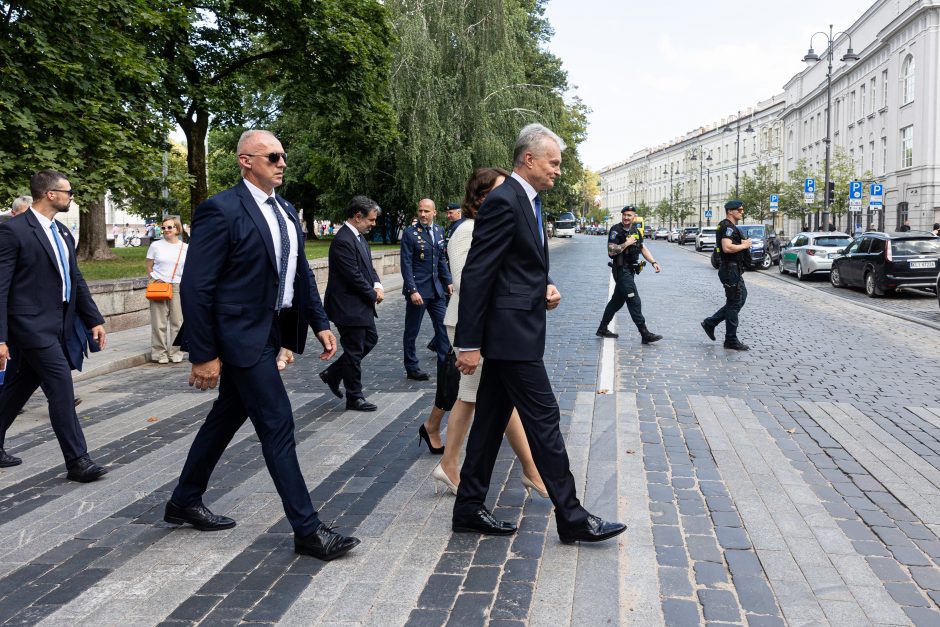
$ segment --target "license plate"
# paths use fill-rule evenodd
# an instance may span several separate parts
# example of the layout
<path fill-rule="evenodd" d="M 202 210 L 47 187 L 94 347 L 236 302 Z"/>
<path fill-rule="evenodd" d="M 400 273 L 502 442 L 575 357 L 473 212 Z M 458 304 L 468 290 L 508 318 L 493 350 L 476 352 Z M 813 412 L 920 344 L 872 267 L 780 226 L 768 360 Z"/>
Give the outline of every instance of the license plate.
<path fill-rule="evenodd" d="M 936 261 L 913 261 L 909 263 L 912 269 L 917 268 L 936 268 Z"/>

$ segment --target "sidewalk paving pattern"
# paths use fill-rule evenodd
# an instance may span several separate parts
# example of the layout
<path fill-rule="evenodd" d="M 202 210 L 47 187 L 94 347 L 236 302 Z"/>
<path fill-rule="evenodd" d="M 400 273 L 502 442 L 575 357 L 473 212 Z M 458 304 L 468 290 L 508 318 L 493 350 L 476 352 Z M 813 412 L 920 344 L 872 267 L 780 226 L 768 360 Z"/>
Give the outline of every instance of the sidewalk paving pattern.
<path fill-rule="evenodd" d="M 239 430 L 213 477 L 205 504 L 239 521 L 233 530 L 203 533 L 162 523 L 162 511 L 195 433 L 216 395 L 187 388 L 188 364 L 162 366 L 146 363 L 147 328 L 112 334 L 112 353 L 92 356 L 89 374 L 76 379 L 82 421 L 92 454 L 112 472 L 93 484 L 68 483 L 41 396 L 33 399 L 8 435 L 7 450 L 24 458 L 23 466 L 0 470 L 0 625 L 605 625 L 939 625 L 940 621 L 940 406 L 937 330 L 758 273 L 748 273 L 749 300 L 742 314 L 741 338 L 754 350 L 732 353 L 705 338 L 698 324 L 722 299 L 707 258 L 664 243 L 653 243 L 663 274 L 644 273 L 637 280 L 649 326 L 666 339 L 642 346 L 625 311 L 617 317 L 619 340 L 599 340 L 593 335 L 610 287 L 603 239 L 583 236 L 552 244 L 552 275 L 563 296 L 562 306 L 551 314 L 545 361 L 562 410 L 562 426 L 580 496 L 590 512 L 628 523 L 628 531 L 613 542 L 564 546 L 558 540 L 550 501 L 525 495 L 519 465 L 507 445 L 500 452 L 488 501 L 496 516 L 519 523 L 517 535 L 483 538 L 449 531 L 453 497 L 437 490 L 429 474 L 439 460 L 415 440 L 433 399 L 433 384 L 407 380 L 400 360 L 404 302 L 393 286 L 379 310 L 380 344 L 365 361 L 365 394 L 381 408 L 373 414 L 346 412 L 315 375 L 322 367 L 312 351 L 283 373 L 294 408 L 298 457 L 320 517 L 363 542 L 345 558 L 328 564 L 293 554 L 291 534 L 250 424 Z M 425 370 L 433 370 L 433 356 L 418 339 Z"/>

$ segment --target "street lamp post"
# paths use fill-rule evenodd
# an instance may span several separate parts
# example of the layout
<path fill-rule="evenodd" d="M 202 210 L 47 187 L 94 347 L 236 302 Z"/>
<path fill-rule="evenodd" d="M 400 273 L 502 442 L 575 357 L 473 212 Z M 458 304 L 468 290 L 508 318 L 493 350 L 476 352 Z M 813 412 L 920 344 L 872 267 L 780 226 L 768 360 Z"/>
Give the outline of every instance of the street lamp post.
<path fill-rule="evenodd" d="M 712 162 L 712 157 L 710 152 L 708 157 L 703 159 L 699 156 L 703 154 L 703 147 L 699 146 L 697 153 L 693 152 L 689 159 L 693 161 L 698 160 L 700 164 L 699 197 L 699 210 L 700 214 L 699 218 L 699 227 L 702 227 L 703 216 L 702 193 L 702 177 L 705 161 Z"/>
<path fill-rule="evenodd" d="M 741 113 L 739 110 L 738 113 L 735 128 L 733 129 L 728 125 L 724 130 L 725 133 L 736 132 L 736 160 L 735 183 L 735 197 L 739 197 L 739 181 L 740 159 L 740 132 L 741 134 L 740 123 Z M 754 133 L 755 131 L 749 122 L 744 132 L 749 133 Z"/>
<path fill-rule="evenodd" d="M 709 210 L 711 209 L 710 204 L 710 168 L 706 168 L 707 178 L 707 203 Z M 706 220 L 706 225 L 710 227 L 710 216 Z"/>
<path fill-rule="evenodd" d="M 668 173 L 670 177 L 669 190 L 669 201 L 670 221 L 669 226 L 671 230 L 672 227 L 672 219 L 674 214 L 673 197 L 673 174 L 679 174 L 679 169 L 677 164 L 674 171 L 668 165 L 664 170 L 664 174 Z"/>
<path fill-rule="evenodd" d="M 802 60 L 811 67 L 821 59 L 813 50 L 813 40 L 818 34 L 826 37 L 827 78 L 826 85 L 827 98 L 826 117 L 825 160 L 824 208 L 822 218 L 824 224 L 828 221 L 829 211 L 830 154 L 831 150 L 831 87 L 833 56 L 834 38 L 844 34 L 849 40 L 849 45 L 845 54 L 840 60 L 847 64 L 859 60 L 859 56 L 854 52 L 852 47 L 851 36 L 844 32 L 833 34 L 833 25 L 830 23 L 829 34 L 821 31 L 811 36 L 810 48 Z M 817 229 L 822 227 L 817 214 Z"/>

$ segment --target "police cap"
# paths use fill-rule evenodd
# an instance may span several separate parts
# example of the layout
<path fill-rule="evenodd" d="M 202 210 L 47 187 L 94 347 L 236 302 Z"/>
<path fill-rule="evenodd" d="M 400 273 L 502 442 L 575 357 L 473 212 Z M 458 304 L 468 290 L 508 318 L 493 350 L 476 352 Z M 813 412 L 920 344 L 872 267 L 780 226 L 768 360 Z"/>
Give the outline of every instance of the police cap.
<path fill-rule="evenodd" d="M 453 210 L 460 210 L 461 208 L 460 204 L 454 203 L 450 203 L 446 206 L 448 211 Z"/>
<path fill-rule="evenodd" d="M 743 208 L 743 202 L 739 200 L 731 200 L 726 202 L 724 206 L 725 210 L 728 211 L 735 210 Z"/>
<path fill-rule="evenodd" d="M 622 208 L 621 212 L 622 214 L 629 211 L 630 212 L 636 213 L 636 209 L 635 207 L 631 205 L 627 205 Z"/>

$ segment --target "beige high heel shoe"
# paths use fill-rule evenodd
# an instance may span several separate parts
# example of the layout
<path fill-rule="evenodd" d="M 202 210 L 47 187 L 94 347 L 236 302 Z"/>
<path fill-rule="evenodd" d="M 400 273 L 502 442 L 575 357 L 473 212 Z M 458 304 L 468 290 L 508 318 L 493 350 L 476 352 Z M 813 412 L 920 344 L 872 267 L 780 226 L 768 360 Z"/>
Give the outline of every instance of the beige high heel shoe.
<path fill-rule="evenodd" d="M 539 488 L 538 486 L 525 475 L 523 473 L 522 478 L 522 483 L 527 493 L 527 497 L 531 499 L 531 490 L 535 490 L 542 498 L 548 499 L 549 497 L 547 490 Z"/>
<path fill-rule="evenodd" d="M 437 494 L 438 488 L 438 482 L 444 485 L 445 489 L 449 490 L 455 497 L 457 494 L 457 485 L 454 484 L 443 470 L 439 463 L 430 474 L 435 481 L 435 494 Z"/>

